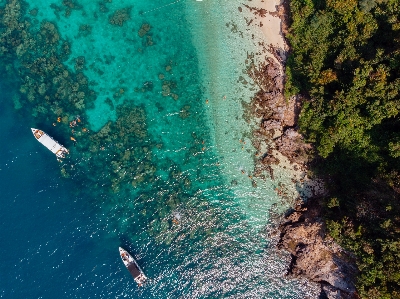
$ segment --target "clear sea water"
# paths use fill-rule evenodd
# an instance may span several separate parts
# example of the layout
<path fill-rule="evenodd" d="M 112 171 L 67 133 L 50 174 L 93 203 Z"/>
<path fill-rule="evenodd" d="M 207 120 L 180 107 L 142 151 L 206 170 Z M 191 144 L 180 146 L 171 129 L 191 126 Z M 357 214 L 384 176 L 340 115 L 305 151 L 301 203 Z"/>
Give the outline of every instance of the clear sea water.
<path fill-rule="evenodd" d="M 246 106 L 257 89 L 245 72 L 249 57 L 253 55 L 255 62 L 263 58 L 252 35 L 245 22 L 246 12 L 239 14 L 239 0 L 168 0 L 30 1 L 1 0 L 0 122 L 2 133 L 0 149 L 0 298 L 314 298 L 318 290 L 307 282 L 284 277 L 288 256 L 283 252 L 278 252 L 265 231 L 271 223 L 268 212 L 281 213 L 289 206 L 273 192 L 280 182 L 253 177 L 255 153 L 251 140 L 252 120 L 246 115 Z M 148 284 L 139 289 L 120 260 L 117 246 L 122 246 L 135 255 L 149 279 Z M 30 127 L 41 128 L 71 150 L 65 161 L 57 162 L 55 156 L 33 138 Z"/>

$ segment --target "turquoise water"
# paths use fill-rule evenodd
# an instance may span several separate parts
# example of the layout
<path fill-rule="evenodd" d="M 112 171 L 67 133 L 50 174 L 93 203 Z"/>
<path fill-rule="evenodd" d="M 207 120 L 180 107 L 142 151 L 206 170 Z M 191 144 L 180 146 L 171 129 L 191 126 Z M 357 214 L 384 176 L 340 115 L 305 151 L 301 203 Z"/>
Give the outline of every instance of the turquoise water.
<path fill-rule="evenodd" d="M 244 107 L 256 89 L 244 73 L 246 52 L 256 50 L 251 43 L 247 46 L 229 26 L 242 18 L 233 14 L 241 3 L 237 1 L 127 1 L 48 1 L 36 2 L 2 1 L 1 80 L 1 124 L 4 131 L 0 162 L 1 188 L 1 236 L 0 297 L 9 298 L 312 298 L 317 291 L 303 281 L 285 279 L 284 272 L 289 256 L 276 251 L 272 240 L 268 239 L 265 229 L 269 224 L 269 211 L 282 212 L 288 207 L 273 191 L 278 182 L 252 177 L 255 151 L 251 144 L 252 123 L 246 121 Z M 117 246 L 123 246 L 136 256 L 151 282 L 139 290 L 121 263 Z M 41 128 L 70 149 L 70 155 L 61 163 L 31 136 L 30 127 Z M 243 85 L 239 76 L 250 82 Z M 222 19 L 229 15 L 228 25 Z"/>

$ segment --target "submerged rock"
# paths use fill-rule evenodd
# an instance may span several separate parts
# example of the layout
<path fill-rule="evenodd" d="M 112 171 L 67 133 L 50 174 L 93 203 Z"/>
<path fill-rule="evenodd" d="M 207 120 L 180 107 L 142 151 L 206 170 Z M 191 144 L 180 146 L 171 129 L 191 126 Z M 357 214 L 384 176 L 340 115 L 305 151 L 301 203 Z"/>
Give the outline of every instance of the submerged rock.
<path fill-rule="evenodd" d="M 132 9 L 132 7 L 127 7 L 115 11 L 112 15 L 109 16 L 109 22 L 110 24 L 122 27 L 126 21 L 130 20 L 130 13 Z"/>
<path fill-rule="evenodd" d="M 151 27 L 149 24 L 145 23 L 146 24 L 142 24 L 142 25 L 138 32 L 139 37 L 144 37 L 147 33 L 148 32 L 150 31 Z"/>

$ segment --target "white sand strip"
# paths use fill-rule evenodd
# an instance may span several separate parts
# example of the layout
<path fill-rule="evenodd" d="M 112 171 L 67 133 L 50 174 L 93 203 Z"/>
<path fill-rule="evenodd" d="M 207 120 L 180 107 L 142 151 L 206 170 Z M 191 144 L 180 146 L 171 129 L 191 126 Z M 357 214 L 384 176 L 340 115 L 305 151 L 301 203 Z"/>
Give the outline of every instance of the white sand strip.
<path fill-rule="evenodd" d="M 264 34 L 266 41 L 270 44 L 281 49 L 284 49 L 285 45 L 284 39 L 281 30 L 281 19 L 276 15 L 272 15 L 269 13 L 277 12 L 278 7 L 281 3 L 281 0 L 253 0 L 249 6 L 265 10 L 267 12 L 262 16 L 257 16 L 257 24 L 259 25 L 259 22 L 262 22 L 263 26 L 259 26 L 258 27 L 260 31 Z"/>

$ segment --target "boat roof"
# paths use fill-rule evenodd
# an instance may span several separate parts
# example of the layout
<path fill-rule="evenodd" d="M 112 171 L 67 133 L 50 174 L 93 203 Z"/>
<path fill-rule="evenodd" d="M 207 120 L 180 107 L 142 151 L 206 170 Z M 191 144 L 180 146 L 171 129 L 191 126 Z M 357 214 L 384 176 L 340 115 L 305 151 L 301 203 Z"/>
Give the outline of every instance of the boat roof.
<path fill-rule="evenodd" d="M 135 263 L 131 263 L 128 265 L 128 269 L 131 274 L 134 278 L 138 277 L 141 273 L 137 266 L 136 267 Z"/>

